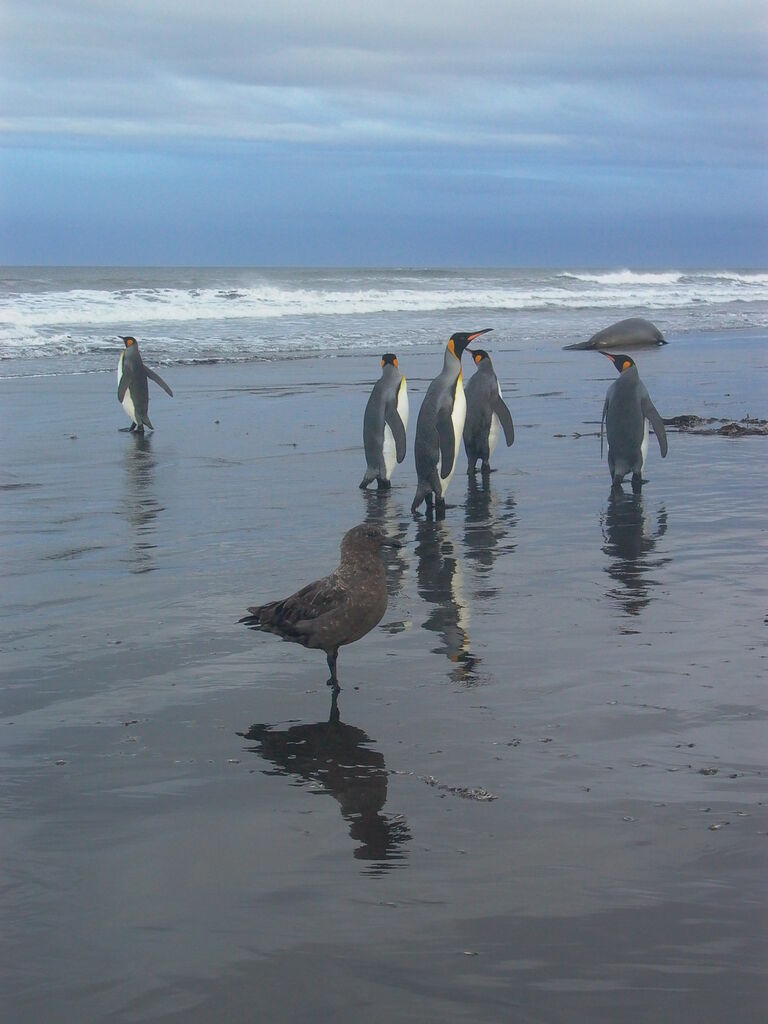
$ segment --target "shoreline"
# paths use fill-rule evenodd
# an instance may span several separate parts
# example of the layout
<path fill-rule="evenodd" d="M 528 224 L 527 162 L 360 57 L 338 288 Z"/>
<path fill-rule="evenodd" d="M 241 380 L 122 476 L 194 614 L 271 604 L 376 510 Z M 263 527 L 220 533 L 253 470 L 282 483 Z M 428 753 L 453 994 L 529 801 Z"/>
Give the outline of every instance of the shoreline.
<path fill-rule="evenodd" d="M 177 396 L 150 395 L 155 432 L 140 440 L 117 431 L 127 423 L 111 387 L 88 374 L 0 380 L 3 646 L 0 753 L 8 784 L 2 795 L 2 906 L 12 950 L 0 970 L 9 1010 L 18 1022 L 239 1019 L 258 1002 L 268 1020 L 297 1023 L 319 1013 L 352 1024 L 373 1004 L 382 1018 L 496 1021 L 511 1007 L 538 1021 L 697 1017 L 718 1024 L 738 1001 L 742 1021 L 757 1023 L 768 975 L 760 893 L 768 858 L 765 844 L 764 573 L 765 450 L 753 441 L 672 433 L 666 461 L 652 445 L 643 497 L 614 499 L 595 433 L 611 369 L 605 360 L 551 348 L 511 351 L 502 344 L 490 350 L 517 428 L 515 445 L 495 451 L 489 491 L 468 484 L 462 452 L 443 523 L 408 514 L 415 485 L 412 444 L 418 406 L 442 348 L 411 349 L 401 360 L 412 397 L 407 456 L 388 496 L 360 492 L 362 412 L 379 355 L 188 366 L 163 373 Z M 361 520 L 378 521 L 405 543 L 387 567 L 390 599 L 381 627 L 340 653 L 340 728 L 329 731 L 325 657 L 236 625 L 247 604 L 283 594 L 334 567 L 343 530 Z M 768 363 L 746 336 L 686 341 L 636 355 L 661 415 L 759 413 L 767 391 Z"/>

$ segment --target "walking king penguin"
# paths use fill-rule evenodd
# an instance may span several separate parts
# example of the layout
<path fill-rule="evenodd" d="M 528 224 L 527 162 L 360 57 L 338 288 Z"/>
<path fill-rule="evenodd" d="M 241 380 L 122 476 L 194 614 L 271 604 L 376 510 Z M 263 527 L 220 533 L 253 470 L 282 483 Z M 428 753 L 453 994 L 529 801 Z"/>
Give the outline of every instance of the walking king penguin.
<path fill-rule="evenodd" d="M 643 481 L 642 474 L 647 453 L 649 434 L 649 421 L 657 437 L 662 458 L 667 456 L 668 447 L 664 423 L 639 375 L 637 366 L 628 355 L 600 352 L 613 362 L 620 375 L 607 391 L 601 419 L 601 458 L 603 447 L 603 422 L 605 425 L 608 443 L 608 463 L 613 485 L 620 487 L 626 474 L 632 472 L 632 490 L 640 491 Z"/>
<path fill-rule="evenodd" d="M 117 391 L 118 399 L 132 422 L 130 427 L 121 429 L 143 433 L 145 426 L 154 429 L 148 417 L 149 394 L 148 379 L 152 380 L 159 385 L 173 398 L 173 391 L 162 378 L 144 364 L 135 338 L 131 336 L 121 337 L 125 347 L 119 358 L 117 374 L 118 387 Z"/>
<path fill-rule="evenodd" d="M 475 373 L 465 388 L 467 410 L 463 436 L 468 462 L 468 471 L 470 475 L 476 472 L 476 461 L 480 459 L 483 474 L 490 473 L 490 457 L 498 442 L 500 434 L 503 429 L 507 447 L 514 443 L 514 427 L 510 411 L 503 400 L 500 387 L 490 356 L 484 349 L 474 349 L 471 353 L 477 368 Z"/>
<path fill-rule="evenodd" d="M 381 358 L 382 374 L 374 386 L 365 409 L 363 425 L 363 436 L 367 467 L 360 488 L 365 489 L 375 479 L 379 489 L 391 488 L 391 477 L 395 466 L 404 460 L 406 452 L 406 432 L 409 410 L 406 379 L 399 370 L 397 356 L 387 352 Z"/>
<path fill-rule="evenodd" d="M 464 350 L 471 341 L 492 329 L 488 328 L 472 333 L 455 333 L 450 339 L 446 347 L 443 370 L 429 385 L 419 412 L 414 448 L 418 485 L 410 511 L 415 512 L 425 499 L 429 510 L 432 506 L 433 494 L 437 515 L 442 516 L 445 510 L 445 493 L 454 472 L 466 415 L 466 402 L 462 379 L 461 357 Z"/>

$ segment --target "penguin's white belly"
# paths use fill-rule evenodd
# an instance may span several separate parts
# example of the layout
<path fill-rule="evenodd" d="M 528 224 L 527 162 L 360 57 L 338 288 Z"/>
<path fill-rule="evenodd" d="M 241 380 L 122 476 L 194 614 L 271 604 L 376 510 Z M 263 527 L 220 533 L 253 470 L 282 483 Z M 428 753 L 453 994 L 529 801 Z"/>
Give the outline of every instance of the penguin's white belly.
<path fill-rule="evenodd" d="M 406 379 L 403 378 L 401 386 L 399 390 L 397 408 L 405 429 L 407 429 L 409 414 L 409 401 L 407 391 L 407 386 Z"/>
<path fill-rule="evenodd" d="M 438 472 L 440 476 L 442 488 L 442 497 L 443 499 L 454 473 L 462 440 L 466 414 L 466 399 L 461 376 L 457 382 L 452 413 L 452 420 L 455 440 L 453 465 L 444 479 L 442 473 L 442 459 L 438 457 Z"/>
<path fill-rule="evenodd" d="M 384 429 L 384 435 L 382 452 L 385 466 L 386 475 L 386 479 L 390 481 L 396 462 L 396 448 L 394 438 L 391 429 L 386 423 Z"/>
<path fill-rule="evenodd" d="M 641 443 L 641 474 L 644 468 L 646 460 L 649 442 L 649 421 L 646 417 L 644 420 L 644 428 L 643 439 Z"/>
<path fill-rule="evenodd" d="M 392 474 L 397 463 L 396 456 L 396 447 L 393 434 L 389 426 L 385 424 L 382 454 L 384 459 L 387 480 L 391 480 Z M 409 411 L 409 406 L 405 379 L 404 378 L 398 393 L 397 410 L 404 427 L 407 431 Z"/>
<path fill-rule="evenodd" d="M 497 415 L 494 412 L 492 415 L 488 441 L 489 455 L 489 459 L 498 443 L 501 430 L 501 426 L 500 421 Z"/>
<path fill-rule="evenodd" d="M 124 410 L 129 417 L 134 423 L 138 423 L 135 413 L 135 408 L 129 387 L 126 391 L 121 403 Z M 123 372 L 123 365 L 124 353 L 121 353 L 118 365 L 117 374 L 117 382 L 119 387 Z"/>

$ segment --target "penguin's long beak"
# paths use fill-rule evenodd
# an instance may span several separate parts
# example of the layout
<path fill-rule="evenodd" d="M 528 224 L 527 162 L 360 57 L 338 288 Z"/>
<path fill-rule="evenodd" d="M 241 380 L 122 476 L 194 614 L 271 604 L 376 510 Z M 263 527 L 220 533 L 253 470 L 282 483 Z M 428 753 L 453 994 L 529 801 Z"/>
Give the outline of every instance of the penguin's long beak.
<path fill-rule="evenodd" d="M 478 337 L 492 331 L 492 328 L 487 328 L 476 332 L 469 335 L 468 340 L 468 344 L 474 341 Z"/>
<path fill-rule="evenodd" d="M 615 357 L 613 354 L 605 351 L 599 350 L 599 353 L 607 358 L 616 366 Z"/>

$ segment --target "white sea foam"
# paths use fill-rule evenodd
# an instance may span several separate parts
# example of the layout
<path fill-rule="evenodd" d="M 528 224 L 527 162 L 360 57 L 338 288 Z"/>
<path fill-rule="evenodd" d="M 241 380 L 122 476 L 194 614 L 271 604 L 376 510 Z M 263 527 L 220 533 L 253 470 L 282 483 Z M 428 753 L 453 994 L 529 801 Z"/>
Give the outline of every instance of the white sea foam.
<path fill-rule="evenodd" d="M 565 272 L 560 276 L 574 280 L 603 285 L 665 285 L 678 283 L 684 276 L 681 272 L 674 271 L 664 272 L 635 272 L 628 269 L 601 273 L 585 273 Z"/>
<path fill-rule="evenodd" d="M 94 356 L 93 363 L 114 352 L 118 335 L 130 332 L 152 341 L 156 358 L 171 361 L 195 359 L 237 359 L 331 347 L 364 349 L 380 345 L 383 324 L 406 345 L 425 341 L 424 331 L 445 322 L 492 320 L 501 328 L 504 314 L 526 316 L 531 337 L 555 337 L 564 317 L 595 311 L 593 332 L 604 322 L 635 314 L 666 320 L 678 310 L 688 329 L 698 321 L 710 328 L 764 324 L 768 300 L 768 273 L 723 269 L 693 272 L 672 270 L 642 272 L 623 269 L 602 272 L 502 271 L 269 271 L 248 273 L 235 271 L 157 271 L 130 273 L 118 271 L 53 271 L 41 281 L 40 270 L 27 280 L 21 270 L 0 289 L 0 357 Z M 513 331 L 518 321 L 507 321 Z"/>

